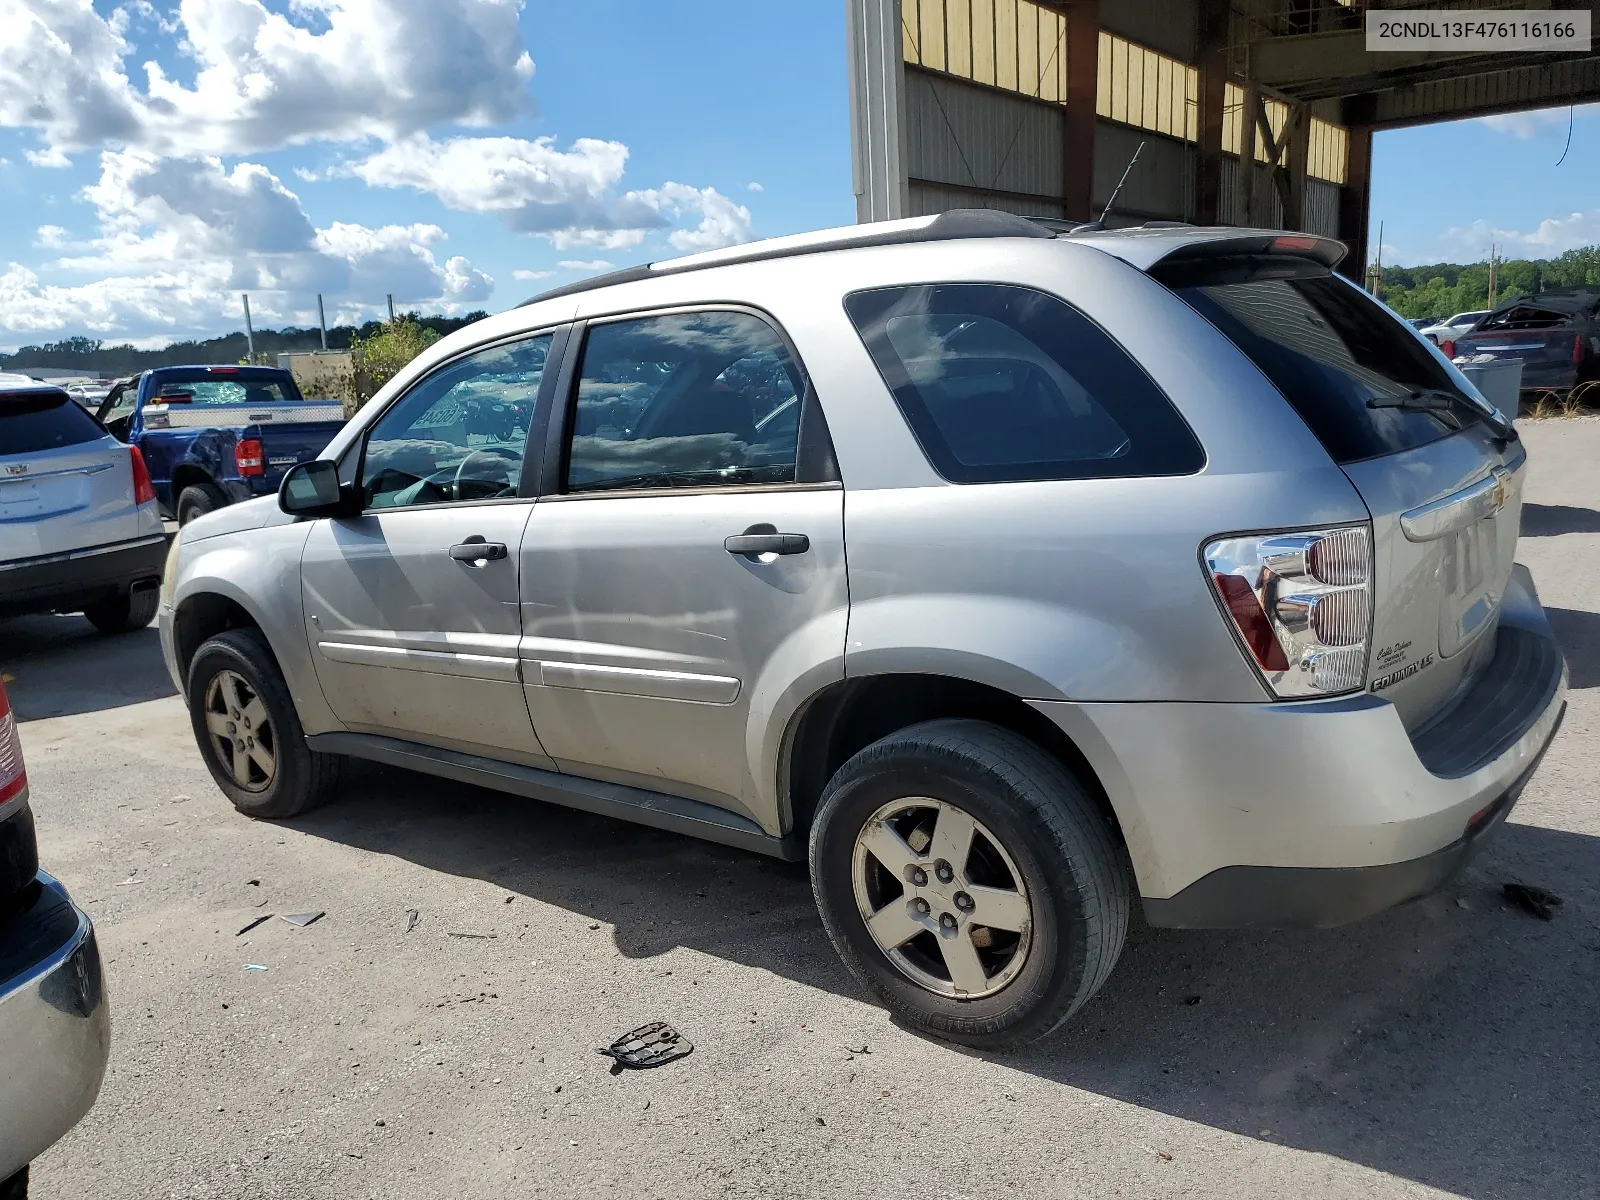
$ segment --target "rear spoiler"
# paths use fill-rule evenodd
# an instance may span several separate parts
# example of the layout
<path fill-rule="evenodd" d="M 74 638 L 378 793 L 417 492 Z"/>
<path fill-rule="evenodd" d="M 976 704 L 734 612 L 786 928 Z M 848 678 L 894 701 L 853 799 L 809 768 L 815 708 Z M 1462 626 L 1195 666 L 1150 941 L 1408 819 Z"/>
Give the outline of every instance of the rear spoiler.
<path fill-rule="evenodd" d="M 1349 253 L 1346 245 L 1338 240 L 1311 234 L 1280 232 L 1251 232 L 1237 236 L 1222 236 L 1181 243 L 1150 266 L 1204 261 L 1210 259 L 1244 257 L 1292 257 L 1310 260 L 1332 269 Z"/>

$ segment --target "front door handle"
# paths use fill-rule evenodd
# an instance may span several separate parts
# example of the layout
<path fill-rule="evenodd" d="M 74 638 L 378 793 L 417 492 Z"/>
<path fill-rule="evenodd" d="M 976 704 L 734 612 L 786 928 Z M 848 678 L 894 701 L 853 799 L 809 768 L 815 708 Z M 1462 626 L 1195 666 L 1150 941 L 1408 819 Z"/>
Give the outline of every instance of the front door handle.
<path fill-rule="evenodd" d="M 505 543 L 487 542 L 481 534 L 468 537 L 463 543 L 450 547 L 450 556 L 455 560 L 473 563 L 501 560 L 507 557 L 508 552 Z"/>
<path fill-rule="evenodd" d="M 807 553 L 810 548 L 809 536 L 803 534 L 778 532 L 774 525 L 762 523 L 750 526 L 742 534 L 729 536 L 724 541 L 725 548 L 729 553 L 754 557 L 766 554 L 789 555 Z"/>

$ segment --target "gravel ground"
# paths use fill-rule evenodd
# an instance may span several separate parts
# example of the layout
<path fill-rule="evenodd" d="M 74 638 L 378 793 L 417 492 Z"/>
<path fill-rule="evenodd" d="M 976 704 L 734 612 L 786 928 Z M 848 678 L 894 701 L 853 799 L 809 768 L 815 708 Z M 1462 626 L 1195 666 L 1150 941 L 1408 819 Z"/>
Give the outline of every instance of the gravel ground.
<path fill-rule="evenodd" d="M 1020 1053 L 976 1054 L 900 1030 L 848 980 L 822 933 L 800 868 L 518 799 L 389 770 L 360 769 L 339 805 L 283 825 L 238 817 L 211 784 L 160 664 L 155 632 L 102 641 L 79 618 L 31 618 L 0 625 L 0 653 L 21 718 L 44 860 L 95 918 L 106 960 L 116 1026 L 111 1066 L 96 1109 L 34 1167 L 36 1197 L 393 1197 L 830 1195 L 1045 1196 L 1594 1196 L 1600 1089 L 1600 808 L 1592 790 L 1600 693 L 1600 419 L 1531 424 L 1532 468 L 1522 547 L 1570 657 L 1574 693 L 1564 729 L 1511 821 L 1448 892 L 1352 928 L 1323 933 L 1221 934 L 1136 930 L 1111 984 L 1061 1033 Z M 697 1045 L 692 1056 L 656 1071 L 612 1075 L 594 1049 L 645 1019 L 671 1020 Z M 1510 878 L 1542 884 L 1567 900 L 1549 924 L 1505 907 L 1497 886 Z M 327 911 L 306 929 L 275 920 L 238 935 L 258 915 Z"/>

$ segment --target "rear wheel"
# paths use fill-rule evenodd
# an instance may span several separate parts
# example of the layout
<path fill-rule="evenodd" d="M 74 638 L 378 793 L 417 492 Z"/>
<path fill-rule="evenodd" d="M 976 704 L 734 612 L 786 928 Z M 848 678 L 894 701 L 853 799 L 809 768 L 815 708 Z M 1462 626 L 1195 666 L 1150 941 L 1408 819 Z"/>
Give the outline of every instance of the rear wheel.
<path fill-rule="evenodd" d="M 258 818 L 288 818 L 328 800 L 337 788 L 342 758 L 310 751 L 289 691 L 264 636 L 256 629 L 234 629 L 218 635 L 201 644 L 187 676 L 187 692 L 194 735 L 216 783 L 241 813 Z"/>
<path fill-rule="evenodd" d="M 124 593 L 112 599 L 85 606 L 84 615 L 100 633 L 108 635 L 121 634 L 146 627 L 155 616 L 159 601 L 159 592 L 155 586 L 147 586 Z"/>
<path fill-rule="evenodd" d="M 825 927 L 842 958 L 861 983 L 906 1023 L 922 1031 L 977 1047 L 1003 1047 L 1042 1037 L 1068 1018 L 1104 984 L 1121 952 L 1129 916 L 1131 890 L 1114 834 L 1079 782 L 1056 760 L 1018 734 L 972 720 L 941 720 L 910 727 L 869 746 L 843 765 L 825 790 L 811 834 L 810 857 L 814 890 Z"/>
<path fill-rule="evenodd" d="M 188 485 L 180 492 L 176 510 L 177 523 L 182 527 L 198 517 L 226 506 L 226 497 L 215 486 L 205 483 Z"/>

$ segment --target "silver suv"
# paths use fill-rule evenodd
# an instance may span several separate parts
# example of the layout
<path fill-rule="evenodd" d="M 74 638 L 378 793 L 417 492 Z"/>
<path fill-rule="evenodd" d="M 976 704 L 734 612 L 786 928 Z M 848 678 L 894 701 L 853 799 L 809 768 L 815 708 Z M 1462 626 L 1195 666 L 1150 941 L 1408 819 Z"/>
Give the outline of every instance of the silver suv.
<path fill-rule="evenodd" d="M 159 617 L 166 657 L 216 782 L 242 812 L 284 818 L 336 794 L 345 757 L 377 760 L 793 859 L 808 857 L 822 922 L 859 980 L 909 1024 L 975 1046 L 1040 1037 L 1082 1006 L 1113 970 L 1135 902 L 1151 924 L 1182 927 L 1323 926 L 1356 919 L 1438 888 L 1512 807 L 1564 710 L 1565 667 L 1526 570 L 1513 565 L 1526 456 L 1514 430 L 1426 340 L 1330 269 L 1345 249 L 1317 236 L 1231 229 L 1053 232 L 999 212 L 959 212 L 747 245 L 638 268 L 548 294 L 447 337 L 408 367 L 280 495 L 198 519 L 172 548 Z"/>

